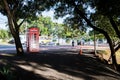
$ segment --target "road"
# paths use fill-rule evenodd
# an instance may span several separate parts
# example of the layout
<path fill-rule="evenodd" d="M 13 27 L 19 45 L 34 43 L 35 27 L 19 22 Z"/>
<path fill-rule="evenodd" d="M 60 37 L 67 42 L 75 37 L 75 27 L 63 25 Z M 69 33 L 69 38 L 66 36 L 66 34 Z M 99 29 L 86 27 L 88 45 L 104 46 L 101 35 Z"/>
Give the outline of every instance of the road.
<path fill-rule="evenodd" d="M 49 45 L 45 46 L 47 45 L 40 45 L 40 49 L 39 47 L 40 51 L 43 51 L 50 50 L 48 51 L 52 50 L 65 49 L 72 49 L 76 50 L 83 49 L 83 51 L 86 50 L 94 50 L 94 46 L 90 46 L 86 45 L 83 46 L 77 45 L 73 47 L 70 45 L 61 45 L 57 46 L 51 45 L 53 46 Z M 4 52 L 9 53 L 7 52 L 12 53 L 16 53 L 15 49 L 16 51 L 16 49 L 14 44 L 10 44 L 6 45 L 2 44 L 0 46 L 0 52 Z M 97 46 L 96 49 L 98 50 L 102 50 L 109 49 L 109 47 L 107 46 Z M 26 45 L 23 45 L 24 51 L 26 51 Z"/>
<path fill-rule="evenodd" d="M 46 45 L 48 46 L 44 45 L 40 45 L 40 48 L 39 46 L 40 51 L 46 51 L 50 50 L 48 51 L 52 50 L 65 49 L 78 49 L 75 47 L 70 46 L 72 45 L 68 45 L 56 46 Z M 0 52 L 11 53 L 16 53 L 16 49 L 14 44 L 10 44 L 6 45 L 2 44 L 0 46 Z M 23 45 L 23 48 L 25 52 L 26 50 L 26 45 Z"/>

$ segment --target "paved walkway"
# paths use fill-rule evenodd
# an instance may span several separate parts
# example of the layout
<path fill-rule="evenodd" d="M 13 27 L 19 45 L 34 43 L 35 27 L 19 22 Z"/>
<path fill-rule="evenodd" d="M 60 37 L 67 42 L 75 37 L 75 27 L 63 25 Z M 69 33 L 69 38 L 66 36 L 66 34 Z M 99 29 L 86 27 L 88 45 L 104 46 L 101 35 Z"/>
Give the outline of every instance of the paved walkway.
<path fill-rule="evenodd" d="M 111 69 L 106 65 L 101 63 L 94 58 L 88 55 L 78 55 L 78 52 L 74 50 L 62 49 L 63 50 L 59 49 L 61 50 L 47 51 L 41 51 L 40 53 L 36 54 L 25 54 L 25 55 L 21 57 L 17 56 L 13 56 L 8 54 L 0 54 L 0 62 L 1 66 L 3 64 L 11 65 L 11 70 L 15 71 L 17 78 L 16 80 L 120 80 L 120 74 L 117 72 Z"/>

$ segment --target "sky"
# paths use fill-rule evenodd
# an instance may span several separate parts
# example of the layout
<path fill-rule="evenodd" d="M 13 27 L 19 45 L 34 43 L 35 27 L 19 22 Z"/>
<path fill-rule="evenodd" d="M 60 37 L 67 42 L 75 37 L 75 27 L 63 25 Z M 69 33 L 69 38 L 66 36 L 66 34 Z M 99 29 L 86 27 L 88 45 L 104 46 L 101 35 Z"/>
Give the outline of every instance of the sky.
<path fill-rule="evenodd" d="M 55 22 L 59 23 L 63 23 L 63 19 L 65 18 L 60 18 L 56 19 L 52 16 L 54 16 L 54 10 L 49 10 L 51 11 L 44 11 L 42 14 L 43 16 L 48 17 L 48 16 L 51 17 L 52 21 Z"/>
<path fill-rule="evenodd" d="M 6 25 L 7 20 L 6 16 L 3 16 L 0 12 L 0 29 L 3 28 L 1 29 L 6 29 L 7 28 Z"/>

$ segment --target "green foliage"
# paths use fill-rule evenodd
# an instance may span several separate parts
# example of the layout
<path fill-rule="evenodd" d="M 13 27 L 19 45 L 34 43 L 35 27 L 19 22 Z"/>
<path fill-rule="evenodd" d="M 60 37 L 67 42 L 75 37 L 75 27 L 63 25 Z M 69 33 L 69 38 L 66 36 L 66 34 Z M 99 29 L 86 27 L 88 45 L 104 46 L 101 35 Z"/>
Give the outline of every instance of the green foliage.
<path fill-rule="evenodd" d="M 93 0 L 93 4 L 95 8 L 96 7 L 97 12 L 100 14 L 107 16 L 119 16 L 120 12 L 120 4 L 119 6 L 120 2 L 119 0 Z"/>
<path fill-rule="evenodd" d="M 1 29 L 0 32 L 0 38 L 3 39 L 8 39 L 10 37 L 8 31 L 7 30 Z"/>
<path fill-rule="evenodd" d="M 46 1 L 40 0 L 42 1 L 33 0 L 35 1 L 31 0 L 15 0 L 9 1 L 7 0 L 7 4 L 8 3 L 10 7 L 9 7 L 11 11 L 13 11 L 15 16 L 13 16 L 17 19 L 15 20 L 23 19 L 27 17 L 32 17 L 30 16 L 35 17 L 36 15 L 36 13 L 41 13 L 41 11 L 45 10 L 45 6 L 47 6 Z M 7 15 L 6 10 L 5 12 L 5 8 L 2 0 L 0 3 L 1 7 L 0 5 L 0 12 L 5 15 Z"/>
<path fill-rule="evenodd" d="M 37 16 L 39 17 L 35 18 L 31 18 L 33 19 L 29 18 L 27 21 L 28 26 L 26 27 L 37 26 L 40 30 L 40 34 L 43 35 L 48 35 L 52 34 L 52 28 L 54 27 L 53 22 L 52 22 L 50 17 Z"/>
<path fill-rule="evenodd" d="M 53 36 L 57 36 L 59 38 L 65 38 L 66 34 L 65 36 L 65 32 L 64 27 L 66 27 L 62 24 L 55 23 L 54 25 L 53 32 Z"/>
<path fill-rule="evenodd" d="M 119 23 L 119 19 L 120 7 L 119 9 L 120 5 L 119 6 L 120 2 L 120 1 L 116 0 L 115 1 L 111 0 L 110 1 L 108 0 L 72 0 L 74 1 L 69 0 L 65 1 L 66 0 L 59 0 L 57 4 L 57 0 L 55 4 L 57 5 L 53 8 L 55 8 L 55 13 L 56 17 L 62 17 L 67 15 L 67 17 L 65 21 L 66 24 L 75 30 L 75 28 L 78 28 L 83 31 L 88 27 L 83 19 L 80 15 L 81 13 L 77 11 L 76 11 L 75 7 L 76 7 L 82 11 L 84 15 L 88 18 L 91 23 L 95 22 L 95 27 L 97 27 L 108 33 L 110 37 L 112 37 L 116 36 L 116 32 L 113 27 L 113 25 L 111 25 L 109 18 L 112 17 L 113 17 L 113 18 L 115 22 L 115 23 Z M 90 18 L 89 16 L 93 15 L 91 16 L 94 16 Z M 119 29 L 119 25 L 117 28 Z M 92 10 L 94 11 L 91 11 Z"/>
<path fill-rule="evenodd" d="M 72 0 L 74 1 L 70 0 L 66 0 L 68 1 L 63 0 L 59 0 L 59 3 L 56 2 L 57 7 L 56 5 L 55 8 L 55 17 L 61 17 L 66 16 L 66 18 L 64 22 L 66 24 L 68 25 L 66 26 L 69 26 L 75 30 L 76 28 L 81 30 L 82 31 L 86 31 L 85 23 L 83 19 L 84 18 L 81 18 L 79 14 L 76 13 L 74 3 L 77 3 L 79 8 L 83 10 L 84 12 L 83 4 L 84 6 L 84 0 L 80 1 L 81 0 Z"/>
<path fill-rule="evenodd" d="M 102 15 L 95 15 L 93 16 L 94 15 L 91 16 L 94 21 L 95 21 L 95 25 L 101 29 L 102 29 L 108 33 L 109 35 L 109 36 L 113 37 L 117 35 L 116 34 L 113 28 L 112 27 L 112 26 L 108 18 Z"/>
<path fill-rule="evenodd" d="M 7 80 L 14 80 L 15 78 L 15 74 L 14 76 L 10 69 L 12 67 L 9 65 L 10 64 L 6 65 L 2 68 L 0 69 L 0 73 L 4 76 L 5 76 Z"/>
<path fill-rule="evenodd" d="M 85 32 L 80 30 L 76 28 L 74 30 L 71 26 L 67 26 L 67 24 L 64 28 L 64 33 L 65 31 L 66 38 L 71 38 L 71 39 L 75 38 L 78 39 L 82 38 L 85 33 Z"/>
<path fill-rule="evenodd" d="M 120 4 L 119 6 L 120 2 L 120 1 L 116 0 L 96 0 L 98 1 L 94 0 L 93 1 L 94 6 L 92 7 L 97 8 L 95 10 L 96 12 L 92 15 L 95 15 L 91 18 L 93 19 L 93 17 L 96 18 L 98 18 L 93 21 L 97 21 L 99 25 L 98 26 L 108 32 L 108 34 L 112 37 L 119 35 L 117 36 L 120 38 L 119 32 L 120 34 L 120 27 L 119 29 L 120 23 L 119 19 L 120 13 Z"/>
<path fill-rule="evenodd" d="M 97 31 L 91 30 L 89 33 L 90 38 L 93 40 L 94 40 L 94 36 L 95 34 L 95 38 L 98 39 L 105 39 L 104 35 L 100 33 Z"/>
<path fill-rule="evenodd" d="M 67 25 L 55 23 L 51 21 L 51 18 L 49 17 L 38 16 L 38 18 L 30 19 L 32 18 L 28 19 L 28 26 L 26 27 L 30 27 L 34 25 L 38 25 L 36 26 L 39 27 L 41 36 L 42 35 L 44 35 L 55 36 L 53 37 L 57 36 L 59 38 L 65 38 L 69 37 L 70 38 L 82 36 L 81 35 L 82 32 L 78 29 L 76 28 L 75 30 L 70 27 L 67 26 Z M 26 26 L 25 24 L 24 26 Z M 23 29 L 22 31 L 24 31 Z"/>

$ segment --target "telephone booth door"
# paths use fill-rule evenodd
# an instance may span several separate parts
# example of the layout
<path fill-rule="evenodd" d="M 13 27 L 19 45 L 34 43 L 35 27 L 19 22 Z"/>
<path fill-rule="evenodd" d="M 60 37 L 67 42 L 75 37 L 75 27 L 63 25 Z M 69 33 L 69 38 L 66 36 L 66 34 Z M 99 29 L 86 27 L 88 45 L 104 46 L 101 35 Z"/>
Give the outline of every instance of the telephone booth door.
<path fill-rule="evenodd" d="M 39 29 L 35 27 L 32 27 L 28 29 L 27 36 L 27 51 L 30 52 L 39 52 Z"/>

